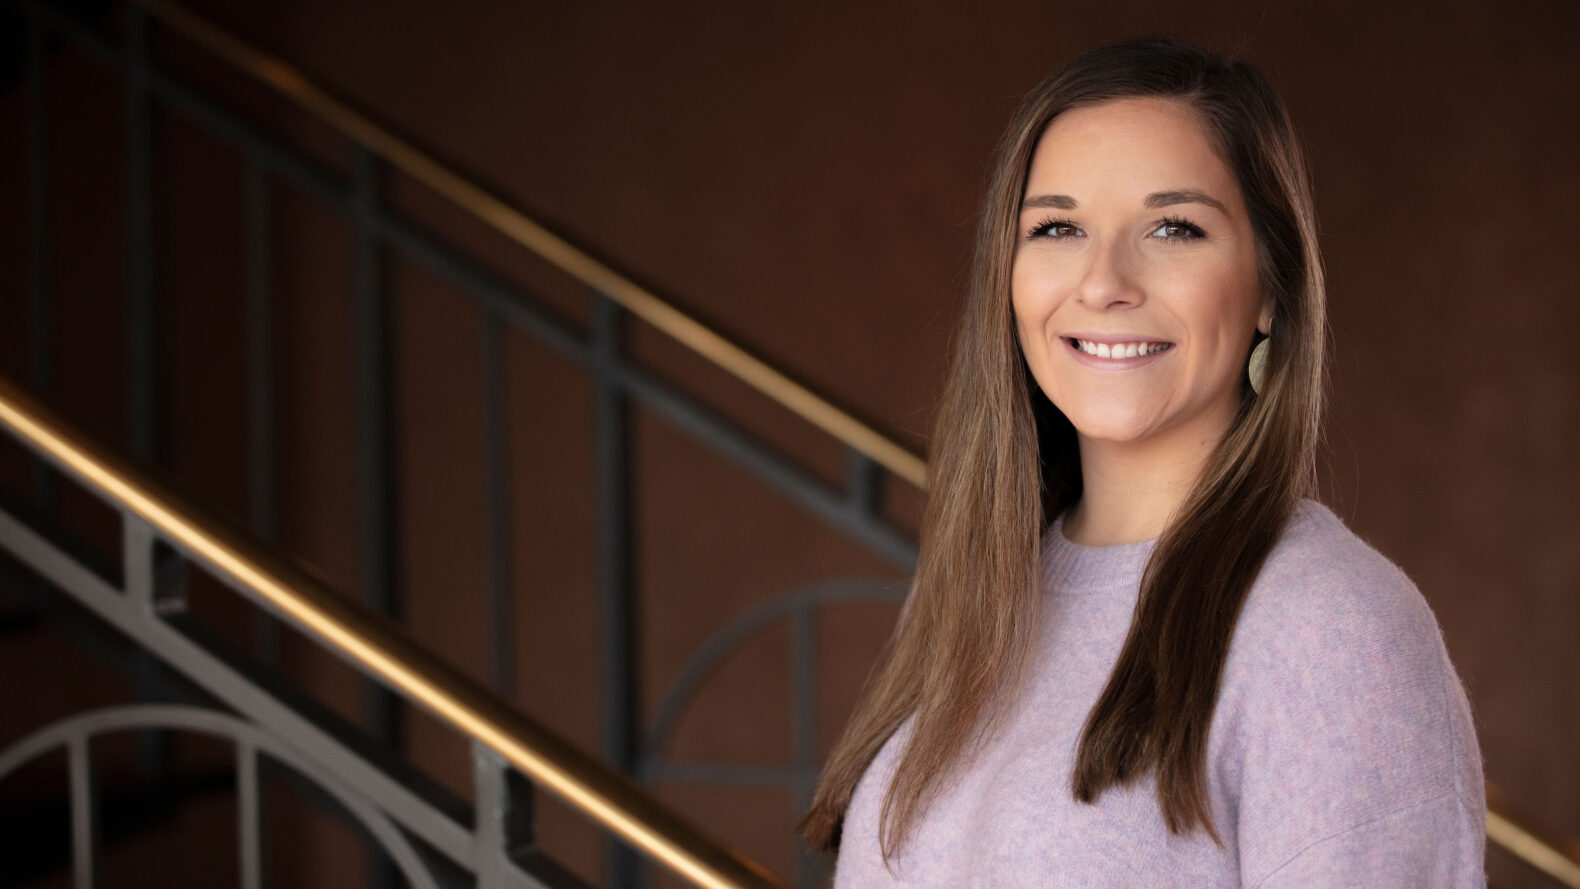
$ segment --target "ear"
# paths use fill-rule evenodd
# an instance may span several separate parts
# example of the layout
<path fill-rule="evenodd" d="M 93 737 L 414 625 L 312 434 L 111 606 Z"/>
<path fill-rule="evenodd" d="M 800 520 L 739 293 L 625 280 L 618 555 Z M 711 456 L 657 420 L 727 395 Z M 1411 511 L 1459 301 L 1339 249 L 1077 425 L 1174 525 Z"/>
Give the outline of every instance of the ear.
<path fill-rule="evenodd" d="M 1273 321 L 1273 310 L 1274 306 L 1272 298 L 1267 298 L 1263 302 L 1257 321 L 1257 330 L 1265 336 L 1270 335 Z"/>

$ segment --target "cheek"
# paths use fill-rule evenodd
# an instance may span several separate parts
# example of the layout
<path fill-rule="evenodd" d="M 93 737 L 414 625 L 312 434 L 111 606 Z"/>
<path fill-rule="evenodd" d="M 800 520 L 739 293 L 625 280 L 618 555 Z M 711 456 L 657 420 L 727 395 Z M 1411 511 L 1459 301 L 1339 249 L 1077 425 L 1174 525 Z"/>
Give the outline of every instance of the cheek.
<path fill-rule="evenodd" d="M 1192 326 L 1216 347 L 1227 348 L 1244 341 L 1248 346 L 1261 304 L 1260 287 L 1254 275 L 1245 275 L 1241 269 L 1232 268 L 1196 277 L 1187 295 L 1182 293 L 1182 304 L 1190 306 L 1195 317 Z"/>
<path fill-rule="evenodd" d="M 1011 296 L 1011 302 L 1016 330 L 1021 339 L 1023 347 L 1029 345 L 1028 339 L 1034 332 L 1037 325 L 1033 312 L 1024 297 L 1015 292 Z"/>
<path fill-rule="evenodd" d="M 1021 278 L 1018 264 L 1011 276 L 1010 301 L 1016 328 L 1023 349 L 1031 344 L 1028 338 L 1036 328 L 1036 300 L 1031 290 Z"/>
<path fill-rule="evenodd" d="M 1023 335 L 1023 345 L 1030 345 L 1029 339 L 1041 340 L 1039 333 L 1054 308 L 1056 287 L 1051 286 L 1047 275 L 1039 273 L 1032 264 L 1017 261 L 1012 269 L 1010 285 L 1010 299 L 1018 331 Z"/>

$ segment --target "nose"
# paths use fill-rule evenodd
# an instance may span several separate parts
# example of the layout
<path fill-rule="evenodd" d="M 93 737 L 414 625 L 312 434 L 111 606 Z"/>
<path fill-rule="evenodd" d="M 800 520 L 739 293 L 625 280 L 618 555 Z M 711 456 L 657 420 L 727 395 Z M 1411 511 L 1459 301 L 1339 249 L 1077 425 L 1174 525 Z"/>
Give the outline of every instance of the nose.
<path fill-rule="evenodd" d="M 1097 243 L 1089 253 L 1089 264 L 1078 284 L 1077 297 L 1082 304 L 1095 310 L 1103 310 L 1138 306 L 1144 301 L 1144 296 L 1134 273 L 1134 261 L 1122 242 Z"/>

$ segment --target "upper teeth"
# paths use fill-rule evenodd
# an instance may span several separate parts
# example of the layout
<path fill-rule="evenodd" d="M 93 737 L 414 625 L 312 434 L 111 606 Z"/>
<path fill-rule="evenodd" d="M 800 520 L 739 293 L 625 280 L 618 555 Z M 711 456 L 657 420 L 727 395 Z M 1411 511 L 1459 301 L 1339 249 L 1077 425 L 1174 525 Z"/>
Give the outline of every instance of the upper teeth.
<path fill-rule="evenodd" d="M 1163 342 L 1138 342 L 1109 344 L 1077 339 L 1078 348 L 1085 353 L 1101 358 L 1123 359 L 1148 355 L 1170 348 L 1172 344 Z"/>

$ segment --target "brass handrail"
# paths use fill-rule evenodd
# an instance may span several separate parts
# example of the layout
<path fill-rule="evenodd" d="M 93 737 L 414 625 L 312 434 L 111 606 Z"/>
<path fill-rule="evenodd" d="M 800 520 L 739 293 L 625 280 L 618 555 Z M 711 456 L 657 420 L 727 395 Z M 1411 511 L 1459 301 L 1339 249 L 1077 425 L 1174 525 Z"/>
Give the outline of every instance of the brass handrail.
<path fill-rule="evenodd" d="M 177 32 L 278 91 L 358 143 L 380 155 L 394 167 L 585 284 L 617 302 L 627 310 L 819 428 L 919 488 L 925 487 L 926 465 L 921 458 L 597 259 L 331 95 L 284 60 L 255 48 L 169 0 L 138 0 L 140 5 Z"/>
<path fill-rule="evenodd" d="M 6 379 L 0 378 L 0 425 L 115 506 L 146 521 L 168 539 L 385 684 L 423 706 L 461 732 L 492 748 L 534 781 L 621 838 L 694 883 L 712 889 L 769 889 L 782 885 L 763 867 L 716 844 L 624 777 L 595 760 L 409 639 L 394 625 L 335 592 L 251 539 L 183 500 L 152 477 L 77 432 Z"/>
<path fill-rule="evenodd" d="M 1555 845 L 1539 837 L 1528 827 L 1517 822 L 1494 807 L 1491 798 L 1498 795 L 1496 787 L 1488 782 L 1487 788 L 1489 800 L 1486 822 L 1488 838 L 1531 866 L 1550 876 L 1571 889 L 1580 889 L 1580 861 L 1562 851 Z"/>

